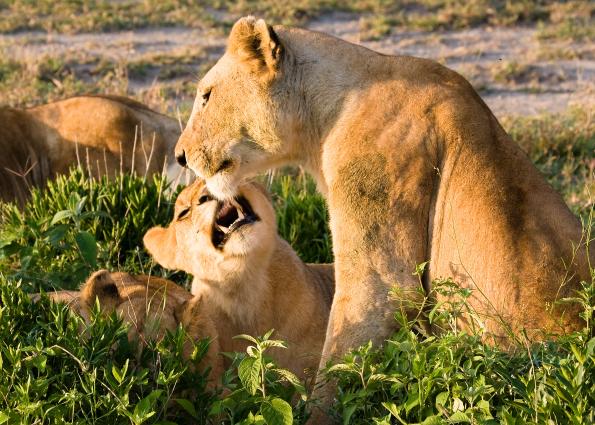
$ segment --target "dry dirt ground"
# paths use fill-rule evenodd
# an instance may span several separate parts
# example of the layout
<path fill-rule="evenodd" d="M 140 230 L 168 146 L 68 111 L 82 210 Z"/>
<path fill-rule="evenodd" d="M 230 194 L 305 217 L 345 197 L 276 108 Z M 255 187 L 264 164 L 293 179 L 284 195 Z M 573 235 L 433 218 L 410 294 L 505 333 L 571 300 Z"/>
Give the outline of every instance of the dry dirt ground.
<path fill-rule="evenodd" d="M 388 36 L 372 41 L 361 40 L 361 22 L 358 16 L 345 13 L 333 13 L 312 21 L 309 28 L 330 33 L 343 39 L 358 43 L 383 53 L 411 55 L 435 59 L 458 71 L 468 78 L 498 116 L 532 115 L 544 112 L 561 112 L 577 104 L 588 110 L 595 110 L 595 46 L 588 42 L 546 42 L 538 40 L 536 28 L 493 28 L 485 27 L 456 31 L 394 31 Z M 191 85 L 224 52 L 225 36 L 212 31 L 184 28 L 163 28 L 119 32 L 66 35 L 29 32 L 0 36 L 0 47 L 9 58 L 20 61 L 34 61 L 41 57 L 66 60 L 80 79 L 92 79 L 100 64 L 127 64 L 127 92 L 141 98 L 143 93 L 186 84 L 187 90 L 175 100 L 185 111 L 192 98 Z"/>

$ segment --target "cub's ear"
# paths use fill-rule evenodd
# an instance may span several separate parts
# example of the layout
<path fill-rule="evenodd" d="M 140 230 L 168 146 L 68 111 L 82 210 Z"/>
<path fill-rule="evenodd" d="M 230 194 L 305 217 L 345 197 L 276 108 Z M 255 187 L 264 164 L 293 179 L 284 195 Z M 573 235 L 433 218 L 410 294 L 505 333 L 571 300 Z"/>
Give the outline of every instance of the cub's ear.
<path fill-rule="evenodd" d="M 176 231 L 172 228 L 153 227 L 147 231 L 143 238 L 143 242 L 147 250 L 158 264 L 165 268 L 172 269 L 176 269 L 176 261 L 175 263 L 177 248 Z"/>
<path fill-rule="evenodd" d="M 94 305 L 96 299 L 98 298 L 102 308 L 108 311 L 120 303 L 120 296 L 118 288 L 115 281 L 112 277 L 110 272 L 106 270 L 101 270 L 92 274 L 80 290 L 80 296 L 82 303 L 90 306 Z"/>
<path fill-rule="evenodd" d="M 234 25 L 229 36 L 227 48 L 228 52 L 235 55 L 256 74 L 266 80 L 270 79 L 274 77 L 279 67 L 283 49 L 279 39 L 271 26 L 267 25 L 265 21 L 261 19 L 256 20 L 253 16 L 240 18 Z"/>

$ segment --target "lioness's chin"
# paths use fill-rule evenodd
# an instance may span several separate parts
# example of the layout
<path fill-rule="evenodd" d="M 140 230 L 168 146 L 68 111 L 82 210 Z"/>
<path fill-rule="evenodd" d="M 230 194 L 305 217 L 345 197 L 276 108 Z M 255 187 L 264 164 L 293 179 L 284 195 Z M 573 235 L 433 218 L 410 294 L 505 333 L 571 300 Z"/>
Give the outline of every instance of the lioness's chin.
<path fill-rule="evenodd" d="M 213 196 L 219 200 L 229 200 L 237 196 L 238 192 L 239 182 L 232 175 L 226 174 L 218 174 L 206 180 L 206 185 L 208 190 Z"/>

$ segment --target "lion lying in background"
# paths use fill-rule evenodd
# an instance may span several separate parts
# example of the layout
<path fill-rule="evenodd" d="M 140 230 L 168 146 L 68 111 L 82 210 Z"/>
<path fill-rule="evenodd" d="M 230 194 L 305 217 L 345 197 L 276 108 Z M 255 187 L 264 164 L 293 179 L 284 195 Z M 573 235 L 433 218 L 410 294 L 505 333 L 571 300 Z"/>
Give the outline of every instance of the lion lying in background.
<path fill-rule="evenodd" d="M 173 221 L 167 228 L 153 227 L 144 237 L 145 246 L 159 264 L 168 268 L 183 270 L 193 275 L 192 294 L 201 297 L 202 302 L 209 310 L 209 316 L 217 325 L 218 342 L 223 351 L 244 351 L 247 344 L 244 340 L 232 339 L 237 334 L 261 335 L 272 329 L 276 330 L 275 337 L 287 341 L 288 349 L 274 351 L 274 357 L 282 367 L 289 369 L 303 379 L 316 371 L 321 355 L 334 288 L 333 265 L 304 264 L 289 245 L 277 233 L 275 214 L 265 189 L 255 183 L 242 185 L 236 197 L 229 201 L 219 202 L 210 195 L 202 181 L 197 181 L 182 191 L 176 201 Z"/>
<path fill-rule="evenodd" d="M 176 120 L 156 112 L 141 103 L 124 97 L 103 95 L 85 95 L 26 109 L 0 107 L 0 144 L 4 153 L 0 157 L 0 200 L 15 201 L 21 204 L 26 200 L 32 187 L 42 187 L 46 181 L 57 174 L 66 173 L 71 166 L 79 164 L 97 178 L 104 175 L 113 176 L 122 171 L 127 172 L 134 170 L 141 175 L 159 173 L 166 167 L 170 179 L 182 171 L 175 163 L 173 149 L 180 134 L 180 126 Z"/>

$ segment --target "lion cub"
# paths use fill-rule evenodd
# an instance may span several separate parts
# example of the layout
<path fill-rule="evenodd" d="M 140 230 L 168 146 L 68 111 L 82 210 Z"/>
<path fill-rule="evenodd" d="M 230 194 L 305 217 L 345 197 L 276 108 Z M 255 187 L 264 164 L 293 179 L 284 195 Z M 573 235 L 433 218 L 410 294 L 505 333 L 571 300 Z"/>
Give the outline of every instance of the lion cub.
<path fill-rule="evenodd" d="M 288 342 L 288 350 L 278 350 L 273 354 L 281 366 L 304 378 L 317 370 L 326 333 L 327 320 L 334 291 L 333 265 L 304 264 L 289 245 L 277 233 L 275 215 L 269 196 L 263 187 L 254 183 L 244 184 L 235 198 L 225 202 L 214 200 L 202 181 L 196 181 L 181 192 L 175 204 L 174 219 L 167 228 L 155 227 L 144 236 L 144 244 L 156 261 L 164 267 L 183 270 L 193 275 L 192 294 L 201 296 L 204 305 L 209 305 L 211 317 L 217 325 L 218 338 L 222 351 L 240 351 L 245 349 L 246 342 L 232 337 L 239 334 L 261 335 L 271 329 L 275 329 L 275 336 Z"/>
<path fill-rule="evenodd" d="M 126 273 L 110 273 L 106 269 L 93 273 L 79 291 L 58 291 L 48 294 L 49 298 L 56 302 L 64 302 L 75 312 L 82 316 L 86 322 L 90 322 L 90 313 L 97 299 L 100 305 L 102 313 L 116 312 L 129 325 L 128 340 L 136 340 L 143 345 L 148 340 L 160 340 L 167 330 L 174 332 L 180 323 L 184 327 L 189 337 L 195 341 L 207 337 L 212 339 L 208 352 L 202 363 L 211 367 L 210 387 L 218 382 L 223 370 L 223 362 L 218 354 L 220 350 L 216 337 L 216 327 L 199 297 L 194 297 L 188 292 L 169 280 L 145 275 L 132 276 Z M 184 355 L 189 357 L 191 347 L 189 343 L 184 348 Z M 37 301 L 40 295 L 36 294 L 31 297 Z"/>

